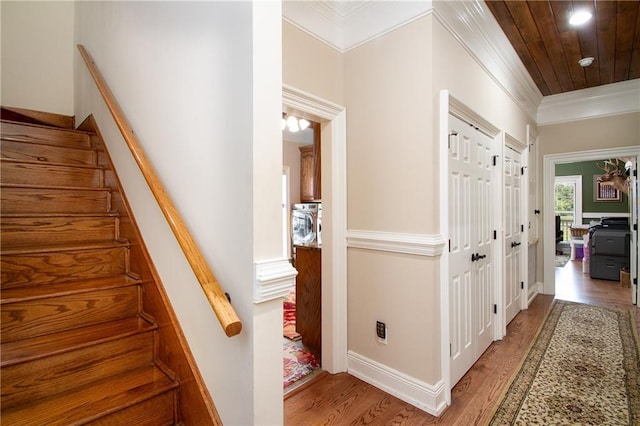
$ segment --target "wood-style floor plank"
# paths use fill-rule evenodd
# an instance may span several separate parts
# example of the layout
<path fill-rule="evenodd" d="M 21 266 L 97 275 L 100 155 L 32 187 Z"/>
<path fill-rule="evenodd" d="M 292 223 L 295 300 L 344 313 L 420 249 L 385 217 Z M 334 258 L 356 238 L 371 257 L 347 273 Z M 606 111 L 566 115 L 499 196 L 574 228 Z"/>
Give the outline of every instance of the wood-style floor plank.
<path fill-rule="evenodd" d="M 452 405 L 439 417 L 432 416 L 346 373 L 321 375 L 315 380 L 285 399 L 285 424 L 291 426 L 306 425 L 485 425 L 490 421 L 494 410 L 510 380 L 519 368 L 552 305 L 553 296 L 538 295 L 527 310 L 520 312 L 507 327 L 507 336 L 501 341 L 494 342 L 468 372 L 452 390 Z M 558 299 L 634 310 L 636 324 L 640 326 L 640 315 L 637 308 L 631 304 L 630 288 L 621 287 L 616 281 L 592 280 L 587 273 L 582 273 L 581 261 L 571 261 L 563 268 L 556 268 L 556 296 Z"/>

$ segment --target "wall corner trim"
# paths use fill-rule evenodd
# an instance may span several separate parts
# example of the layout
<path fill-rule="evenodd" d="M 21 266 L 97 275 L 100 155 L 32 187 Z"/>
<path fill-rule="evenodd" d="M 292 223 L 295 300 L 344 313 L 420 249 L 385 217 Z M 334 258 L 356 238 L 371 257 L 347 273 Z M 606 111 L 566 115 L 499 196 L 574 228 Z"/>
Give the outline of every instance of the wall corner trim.
<path fill-rule="evenodd" d="M 443 380 L 438 381 L 435 385 L 428 384 L 352 351 L 349 351 L 348 356 L 349 373 L 358 378 L 410 404 L 435 416 L 441 415 L 447 406 L 445 395 L 445 385 Z"/>
<path fill-rule="evenodd" d="M 281 297 L 285 297 L 291 288 L 295 286 L 295 278 L 298 273 L 297 271 L 286 258 L 258 261 L 254 263 L 254 303 L 258 304 Z"/>
<path fill-rule="evenodd" d="M 375 231 L 359 230 L 347 230 L 347 246 L 350 248 L 359 248 L 373 250 L 434 257 L 441 255 L 445 245 L 445 240 L 443 236 L 439 234 L 418 234 L 396 233 Z"/>

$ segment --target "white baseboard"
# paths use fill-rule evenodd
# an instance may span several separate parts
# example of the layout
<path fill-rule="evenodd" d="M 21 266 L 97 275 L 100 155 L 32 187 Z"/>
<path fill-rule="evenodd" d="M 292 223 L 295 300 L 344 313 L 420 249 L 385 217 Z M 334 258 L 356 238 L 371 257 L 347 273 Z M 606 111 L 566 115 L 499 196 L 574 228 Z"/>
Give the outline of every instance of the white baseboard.
<path fill-rule="evenodd" d="M 528 301 L 527 306 L 529 306 L 538 294 L 542 293 L 543 289 L 543 283 L 539 282 L 537 282 L 529 286 L 529 290 Z"/>
<path fill-rule="evenodd" d="M 426 383 L 349 350 L 348 355 L 348 372 L 354 376 L 402 400 L 434 416 L 440 416 L 447 406 L 446 401 L 445 383 L 442 379 L 434 385 Z"/>

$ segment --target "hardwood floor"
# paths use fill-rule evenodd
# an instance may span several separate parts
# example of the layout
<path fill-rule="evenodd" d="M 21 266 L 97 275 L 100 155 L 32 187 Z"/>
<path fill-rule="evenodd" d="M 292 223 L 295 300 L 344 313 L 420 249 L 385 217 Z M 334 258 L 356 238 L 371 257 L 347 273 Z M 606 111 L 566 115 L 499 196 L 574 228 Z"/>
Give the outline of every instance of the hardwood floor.
<path fill-rule="evenodd" d="M 527 310 L 520 312 L 507 327 L 507 336 L 501 341 L 494 342 L 468 372 L 452 390 L 452 405 L 439 417 L 432 416 L 346 373 L 321 375 L 315 380 L 288 397 L 285 401 L 285 425 L 429 425 L 433 424 L 452 425 L 484 425 L 490 421 L 495 406 L 500 400 L 504 388 L 520 365 L 549 310 L 554 296 L 538 295 Z M 640 325 L 638 309 L 630 303 L 630 288 L 620 287 L 619 282 L 590 279 L 589 274 L 583 274 L 581 261 L 571 261 L 563 268 L 556 268 L 556 297 L 560 299 L 635 310 L 636 325 Z"/>

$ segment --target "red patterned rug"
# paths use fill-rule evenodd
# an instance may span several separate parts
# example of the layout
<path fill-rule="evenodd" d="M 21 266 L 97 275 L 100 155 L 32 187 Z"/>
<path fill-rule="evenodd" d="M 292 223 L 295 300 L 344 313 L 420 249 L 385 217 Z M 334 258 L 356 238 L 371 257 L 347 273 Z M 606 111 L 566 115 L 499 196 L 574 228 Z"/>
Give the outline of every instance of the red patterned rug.
<path fill-rule="evenodd" d="M 283 331 L 283 335 L 287 338 L 296 341 L 301 339 L 301 335 L 296 332 L 296 311 L 295 288 L 293 288 L 285 299 L 283 303 Z"/>
<path fill-rule="evenodd" d="M 320 367 L 320 363 L 317 357 L 303 348 L 301 342 L 289 341 L 284 341 L 284 358 L 283 387 L 285 388 L 293 383 L 309 374 Z"/>

